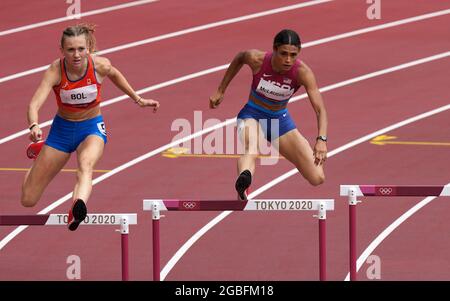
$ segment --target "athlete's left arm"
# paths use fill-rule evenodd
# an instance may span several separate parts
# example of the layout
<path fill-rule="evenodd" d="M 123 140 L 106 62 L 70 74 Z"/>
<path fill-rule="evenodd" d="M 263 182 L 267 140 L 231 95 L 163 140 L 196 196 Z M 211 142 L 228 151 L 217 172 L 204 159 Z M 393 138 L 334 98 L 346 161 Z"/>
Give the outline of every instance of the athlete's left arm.
<path fill-rule="evenodd" d="M 299 68 L 299 83 L 304 86 L 317 117 L 318 127 L 318 136 L 327 136 L 327 128 L 328 124 L 327 113 L 325 107 L 324 102 L 318 87 L 313 71 L 303 62 L 302 62 Z M 327 149 L 326 142 L 316 138 L 316 143 L 314 149 L 315 163 L 320 165 L 324 163 L 326 159 L 327 155 Z"/>
<path fill-rule="evenodd" d="M 160 106 L 159 102 L 152 99 L 145 99 L 139 96 L 130 85 L 125 77 L 118 69 L 114 67 L 108 59 L 103 57 L 95 57 L 95 65 L 97 74 L 100 75 L 100 78 L 108 77 L 114 84 L 117 87 L 135 101 L 139 106 L 144 107 L 148 106 L 153 107 L 155 113 Z"/>

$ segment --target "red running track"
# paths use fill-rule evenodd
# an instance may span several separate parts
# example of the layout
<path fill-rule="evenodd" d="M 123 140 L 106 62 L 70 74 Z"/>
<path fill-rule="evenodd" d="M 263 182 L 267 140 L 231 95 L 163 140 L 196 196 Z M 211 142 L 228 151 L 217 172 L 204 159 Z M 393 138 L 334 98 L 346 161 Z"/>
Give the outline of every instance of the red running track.
<path fill-rule="evenodd" d="M 136 90 L 192 73 L 228 63 L 236 52 L 248 48 L 269 49 L 274 32 L 285 27 L 297 28 L 305 43 L 365 27 L 450 8 L 440 1 L 420 1 L 412 7 L 408 1 L 383 2 L 383 18 L 374 22 L 365 17 L 366 6 L 352 1 L 336 1 L 198 32 L 106 55 L 127 77 Z M 236 212 L 227 217 L 193 245 L 168 274 L 166 280 L 318 280 L 317 221 L 307 214 Z M 311 187 L 297 174 L 261 194 L 257 198 L 336 198 L 336 210 L 328 215 L 328 279 L 343 280 L 348 272 L 347 219 L 347 201 L 339 196 L 339 185 L 349 183 L 448 184 L 449 176 L 443 165 L 448 159 L 448 147 L 393 145 L 378 146 L 365 142 L 335 155 L 327 161 L 325 184 L 317 188 Z M 137 212 L 139 225 L 130 229 L 130 280 L 151 280 L 151 217 L 142 211 L 142 199 L 147 198 L 234 198 L 235 159 L 199 158 L 167 158 L 158 154 L 97 184 L 88 205 L 89 212 Z M 450 66 L 450 60 L 446 58 L 387 74 L 323 93 L 330 119 L 329 150 L 403 120 L 448 104 L 449 96 L 445 72 Z M 208 99 L 223 75 L 223 70 L 145 94 L 161 101 L 162 107 L 156 115 L 136 107 L 129 100 L 102 108 L 107 124 L 109 140 L 104 156 L 96 168 L 109 170 L 170 142 L 177 132 L 171 131 L 172 120 L 183 118 L 193 121 L 194 111 L 202 111 L 203 119 L 216 118 L 222 121 L 235 116 L 246 99 L 251 73 L 245 68 L 230 86 L 224 102 L 218 110 L 208 110 Z M 82 259 L 82 280 L 120 280 L 120 254 L 119 237 L 112 228 L 82 228 L 71 234 L 63 228 L 33 228 L 26 229 L 0 250 L 1 280 L 66 280 L 67 256 L 74 254 Z M 301 56 L 314 70 L 321 87 L 369 73 L 449 51 L 447 15 L 303 49 Z M 253 1 L 235 1 L 232 10 L 225 10 L 218 2 L 206 7 L 201 1 L 184 1 L 183 7 L 176 9 L 177 1 L 161 1 L 144 6 L 97 16 L 89 19 L 99 24 L 98 39 L 102 49 L 186 28 L 296 3 L 292 1 L 259 1 L 256 8 Z M 425 207 L 396 230 L 373 252 L 382 259 L 382 280 L 427 279 L 450 279 L 450 273 L 442 268 L 450 259 L 438 230 L 448 228 L 444 202 L 438 199 Z M 1 77 L 50 63 L 58 54 L 56 45 L 61 30 L 66 22 L 0 38 L 14 46 L 8 51 Z M 74 173 L 62 172 L 50 185 L 36 208 L 24 209 L 19 205 L 20 187 L 24 172 L 1 170 L 0 175 L 0 213 L 35 214 L 73 190 Z M 362 252 L 382 230 L 421 199 L 417 198 L 402 198 L 394 200 L 368 200 L 359 206 L 358 252 Z M 39 73 L 0 84 L 1 98 L 18 100 L 0 103 L 2 118 L 0 132 L 2 138 L 24 129 L 26 106 L 43 74 Z M 206 212 L 184 214 L 169 212 L 161 223 L 161 263 L 163 267 L 189 238 L 217 214 Z M 386 133 L 402 141 L 449 141 L 449 115 L 447 111 Z M 1 145 L 0 167 L 25 168 L 30 164 L 24 153 L 27 138 L 23 136 Z M 290 104 L 290 110 L 300 131 L 312 142 L 316 134 L 315 117 L 308 103 L 303 100 Z M 294 167 L 282 159 L 275 166 L 258 166 L 253 191 Z M 39 116 L 42 121 L 50 119 L 56 110 L 51 96 Z M 105 100 L 121 95 L 109 82 L 104 87 Z M 32 44 L 25 53 L 23 44 L 42 36 L 42 42 Z M 0 228 L 0 240 L 9 234 L 15 227 Z M 65 212 L 70 204 L 66 202 L 51 212 Z M 36 8 L 33 13 L 43 19 L 52 17 Z M 145 23 L 118 22 L 118 18 L 138 19 Z M 358 278 L 365 280 L 367 266 L 363 266 Z M 76 167 L 73 158 L 66 168 Z"/>

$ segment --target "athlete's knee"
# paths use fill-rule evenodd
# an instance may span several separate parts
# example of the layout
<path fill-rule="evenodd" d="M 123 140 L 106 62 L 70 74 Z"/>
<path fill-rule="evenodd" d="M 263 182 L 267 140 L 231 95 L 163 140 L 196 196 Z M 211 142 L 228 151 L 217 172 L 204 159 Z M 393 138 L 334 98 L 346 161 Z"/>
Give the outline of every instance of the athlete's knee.
<path fill-rule="evenodd" d="M 250 130 L 246 127 L 245 131 L 240 132 L 240 146 L 242 149 L 244 153 L 256 153 L 258 150 L 258 132 L 255 130 Z"/>
<path fill-rule="evenodd" d="M 242 163 L 244 161 L 247 162 L 255 162 L 258 156 L 258 154 L 256 153 L 245 153 L 247 154 L 243 154 L 239 159 Z"/>
<path fill-rule="evenodd" d="M 258 153 L 258 142 L 256 138 L 252 139 L 249 140 L 251 141 L 246 141 L 244 146 L 243 153 L 246 154 L 251 155 L 255 155 L 255 157 Z"/>
<path fill-rule="evenodd" d="M 256 159 L 258 157 L 259 153 L 257 150 L 253 150 L 254 149 L 250 150 L 250 151 L 243 154 L 242 156 L 244 156 L 250 158 Z"/>
<path fill-rule="evenodd" d="M 36 205 L 38 201 L 38 199 L 30 193 L 23 191 L 21 195 L 21 202 L 22 206 L 27 207 L 32 207 Z"/>
<path fill-rule="evenodd" d="M 308 180 L 310 184 L 314 186 L 318 186 L 324 183 L 325 181 L 325 175 L 322 173 L 318 174 L 313 177 L 310 177 Z"/>
<path fill-rule="evenodd" d="M 78 167 L 77 174 L 77 182 L 83 182 L 92 180 L 93 168 L 87 165 L 80 166 Z"/>
<path fill-rule="evenodd" d="M 82 160 L 79 165 L 78 168 L 78 173 L 84 174 L 88 174 L 92 173 L 94 168 L 94 164 L 95 164 L 93 160 Z"/>

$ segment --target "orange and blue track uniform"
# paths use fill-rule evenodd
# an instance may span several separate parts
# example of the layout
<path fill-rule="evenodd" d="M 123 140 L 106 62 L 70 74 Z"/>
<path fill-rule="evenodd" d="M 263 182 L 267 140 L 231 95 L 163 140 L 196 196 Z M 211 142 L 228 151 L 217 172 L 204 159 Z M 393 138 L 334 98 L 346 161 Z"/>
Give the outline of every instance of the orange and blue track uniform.
<path fill-rule="evenodd" d="M 61 80 L 59 84 L 53 87 L 58 107 L 65 111 L 78 112 L 92 108 L 99 105 L 101 101 L 101 83 L 97 80 L 93 58 L 89 55 L 88 60 L 88 65 L 85 73 L 80 79 L 73 81 L 68 78 L 65 65 L 65 60 L 61 59 L 60 63 L 61 69 Z M 90 119 L 81 121 L 70 121 L 65 119 L 58 115 L 56 115 L 45 144 L 64 152 L 70 153 L 76 150 L 79 144 L 89 135 L 96 135 L 102 138 L 106 144 L 107 141 L 105 125 L 102 116 L 100 115 Z"/>

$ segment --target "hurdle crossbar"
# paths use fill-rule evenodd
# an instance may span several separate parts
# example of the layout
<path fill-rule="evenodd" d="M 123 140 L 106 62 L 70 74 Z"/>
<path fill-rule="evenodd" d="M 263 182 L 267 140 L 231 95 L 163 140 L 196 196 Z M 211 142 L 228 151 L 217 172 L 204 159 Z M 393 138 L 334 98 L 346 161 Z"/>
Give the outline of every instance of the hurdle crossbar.
<path fill-rule="evenodd" d="M 334 199 L 265 199 L 244 201 L 230 200 L 190 200 L 169 199 L 163 200 L 151 199 L 143 200 L 143 211 L 152 211 L 152 222 L 153 260 L 153 281 L 160 281 L 160 246 L 159 223 L 161 216 L 160 211 L 225 211 L 229 210 L 234 211 L 317 211 L 318 215 L 314 215 L 319 221 L 319 276 L 321 281 L 326 281 L 326 211 L 330 211 L 334 210 Z"/>
<path fill-rule="evenodd" d="M 450 184 L 448 185 L 340 185 L 340 196 L 348 196 L 349 210 L 349 251 L 350 259 L 349 263 L 350 281 L 357 281 L 357 272 L 356 223 L 356 204 L 362 202 L 356 199 L 360 196 L 374 197 L 372 196 L 385 197 L 390 197 L 413 196 L 419 197 L 432 196 L 450 196 Z"/>
<path fill-rule="evenodd" d="M 129 262 L 128 243 L 129 225 L 137 225 L 137 214 L 122 214 L 100 213 L 95 214 L 88 214 L 85 219 L 80 225 L 81 226 L 89 225 L 92 226 L 104 226 L 119 225 L 121 230 L 115 230 L 121 232 L 121 250 L 122 272 L 122 280 L 125 281 L 129 280 Z M 68 221 L 68 214 L 49 214 L 45 215 L 0 215 L 0 226 L 19 226 L 23 225 L 30 226 L 58 226 L 67 225 Z"/>
<path fill-rule="evenodd" d="M 435 185 L 423 185 L 419 186 L 411 185 L 340 185 L 340 196 L 349 196 L 349 190 L 352 189 L 355 191 L 356 196 L 450 196 L 450 185 L 443 185 L 439 186 Z"/>

